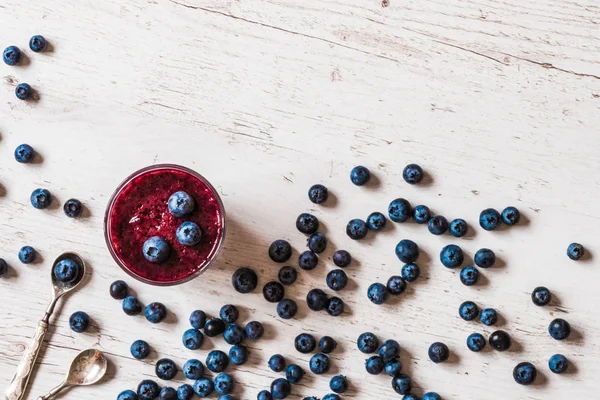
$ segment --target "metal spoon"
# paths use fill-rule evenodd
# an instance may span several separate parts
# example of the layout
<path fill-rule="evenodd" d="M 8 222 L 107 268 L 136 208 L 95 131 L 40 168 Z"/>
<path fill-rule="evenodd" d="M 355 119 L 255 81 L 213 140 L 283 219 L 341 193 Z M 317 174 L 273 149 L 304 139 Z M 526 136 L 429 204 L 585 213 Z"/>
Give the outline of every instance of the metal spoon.
<path fill-rule="evenodd" d="M 72 362 L 66 377 L 64 381 L 44 396 L 40 396 L 37 400 L 46 400 L 55 395 L 60 391 L 67 387 L 76 386 L 85 386 L 93 384 L 99 381 L 105 375 L 107 368 L 107 360 L 101 352 L 93 349 L 87 349 L 78 354 Z"/>
<path fill-rule="evenodd" d="M 79 285 L 85 273 L 85 264 L 81 257 L 74 253 L 67 252 L 62 254 L 56 258 L 51 269 L 52 291 L 52 296 L 50 304 L 47 309 L 45 315 L 39 323 L 36 332 L 29 345 L 25 350 L 21 360 L 18 365 L 17 370 L 5 392 L 5 400 L 19 400 L 23 398 L 30 377 L 37 357 L 43 342 L 44 337 L 48 329 L 50 316 L 52 315 L 56 304 L 59 299 Z M 79 265 L 79 273 L 77 277 L 74 281 L 67 283 L 59 281 L 54 275 L 54 266 L 59 262 L 66 258 L 70 258 Z"/>

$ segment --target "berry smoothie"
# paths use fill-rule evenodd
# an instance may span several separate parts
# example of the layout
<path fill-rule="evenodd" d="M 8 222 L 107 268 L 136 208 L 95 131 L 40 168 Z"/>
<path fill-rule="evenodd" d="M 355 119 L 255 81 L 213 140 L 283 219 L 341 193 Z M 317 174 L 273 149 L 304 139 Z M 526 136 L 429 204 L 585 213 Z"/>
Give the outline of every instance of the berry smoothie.
<path fill-rule="evenodd" d="M 209 182 L 193 171 L 176 165 L 159 165 L 140 170 L 120 185 L 109 203 L 105 219 L 105 234 L 109 250 L 119 265 L 132 276 L 147 283 L 159 285 L 169 285 L 181 283 L 191 279 L 208 268 L 218 253 L 224 240 L 225 224 L 224 208 L 218 194 Z M 169 258 L 160 264 L 152 263 L 146 260 L 142 251 L 145 240 L 153 236 L 160 236 L 169 243 L 171 249 Z M 195 208 L 191 213 L 180 218 L 176 217 L 169 212 L 167 202 L 170 196 L 177 191 L 183 191 L 192 196 L 195 202 Z M 176 239 L 177 228 L 185 221 L 195 222 L 202 229 L 202 240 L 194 246 L 185 246 Z"/>

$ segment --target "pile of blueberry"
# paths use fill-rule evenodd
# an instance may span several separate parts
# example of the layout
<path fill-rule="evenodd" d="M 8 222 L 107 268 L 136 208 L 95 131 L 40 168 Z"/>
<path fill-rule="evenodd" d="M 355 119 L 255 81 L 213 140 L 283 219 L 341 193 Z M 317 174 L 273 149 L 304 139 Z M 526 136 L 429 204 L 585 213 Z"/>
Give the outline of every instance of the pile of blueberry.
<path fill-rule="evenodd" d="M 17 46 L 12 45 L 3 50 L 3 60 L 7 65 L 12 66 L 18 65 L 24 57 L 21 51 Z M 48 43 L 44 37 L 40 35 L 34 35 L 29 42 L 29 48 L 36 53 L 45 51 L 48 47 Z M 18 99 L 23 100 L 28 100 L 33 94 L 33 89 L 28 83 L 19 83 L 15 89 L 15 94 Z"/>

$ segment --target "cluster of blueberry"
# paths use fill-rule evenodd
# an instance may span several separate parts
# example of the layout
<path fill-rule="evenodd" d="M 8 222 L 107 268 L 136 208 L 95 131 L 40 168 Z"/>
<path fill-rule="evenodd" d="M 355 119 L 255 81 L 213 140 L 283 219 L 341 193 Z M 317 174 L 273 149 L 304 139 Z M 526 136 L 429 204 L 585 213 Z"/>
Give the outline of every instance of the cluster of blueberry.
<path fill-rule="evenodd" d="M 362 353 L 367 354 L 377 353 L 366 360 L 365 365 L 367 372 L 373 375 L 377 375 L 385 371 L 392 379 L 392 387 L 395 392 L 404 396 L 402 400 L 418 400 L 416 396 L 410 393 L 412 389 L 412 379 L 407 375 L 402 373 L 402 364 L 399 359 L 401 350 L 398 342 L 391 339 L 386 341 L 380 345 L 378 337 L 374 334 L 370 332 L 365 332 L 360 335 L 357 340 L 357 347 Z M 448 354 L 448 350 L 442 343 L 434 343 L 430 349 L 430 357 L 434 354 L 442 358 L 447 358 Z M 423 395 L 422 400 L 441 400 L 441 398 L 437 393 L 429 392 Z M 442 354 L 444 346 L 446 355 Z"/>
<path fill-rule="evenodd" d="M 21 50 L 16 46 L 12 45 L 3 50 L 3 60 L 7 65 L 12 66 L 19 64 L 23 57 Z M 48 44 L 45 38 L 40 35 L 34 35 L 29 42 L 29 48 L 34 52 L 42 52 L 48 48 Z M 18 99 L 23 100 L 29 99 L 33 93 L 32 87 L 26 83 L 19 83 L 15 89 L 15 94 Z"/>
<path fill-rule="evenodd" d="M 517 224 L 520 220 L 521 216 L 519 210 L 514 207 L 511 206 L 507 207 L 500 213 L 496 210 L 492 208 L 486 209 L 480 212 L 479 222 L 480 226 L 485 230 L 490 231 L 494 230 L 499 227 L 502 222 L 508 226 L 512 226 Z"/>

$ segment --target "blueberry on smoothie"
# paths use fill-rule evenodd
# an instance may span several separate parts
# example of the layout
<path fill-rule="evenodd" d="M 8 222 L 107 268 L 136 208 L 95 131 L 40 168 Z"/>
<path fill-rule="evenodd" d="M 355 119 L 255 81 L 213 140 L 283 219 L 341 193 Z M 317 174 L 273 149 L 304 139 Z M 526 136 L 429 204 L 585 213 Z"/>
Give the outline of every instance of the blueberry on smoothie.
<path fill-rule="evenodd" d="M 186 246 L 193 246 L 197 244 L 201 241 L 202 237 L 202 232 L 199 226 L 193 222 L 187 221 L 180 225 L 177 229 L 176 234 L 177 240 L 182 244 Z"/>
<path fill-rule="evenodd" d="M 148 239 L 147 239 L 143 246 L 143 254 L 146 259 L 147 260 L 152 263 L 161 263 L 167 260 L 170 254 L 170 247 L 168 243 L 162 238 L 158 236 L 154 236 Z"/>
<path fill-rule="evenodd" d="M 174 216 L 180 218 L 192 212 L 195 206 L 195 202 L 193 198 L 187 193 L 183 191 L 179 191 L 172 194 L 169 198 L 167 203 L 169 212 Z"/>

